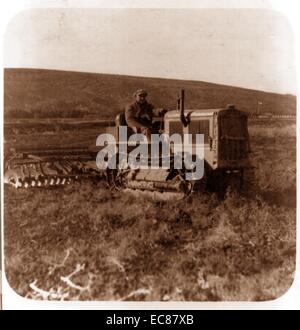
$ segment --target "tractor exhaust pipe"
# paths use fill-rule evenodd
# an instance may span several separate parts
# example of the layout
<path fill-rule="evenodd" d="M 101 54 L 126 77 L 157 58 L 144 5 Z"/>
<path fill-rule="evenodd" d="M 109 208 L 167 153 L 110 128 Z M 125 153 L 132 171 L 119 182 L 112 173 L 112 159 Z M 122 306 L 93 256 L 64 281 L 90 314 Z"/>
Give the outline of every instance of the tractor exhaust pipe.
<path fill-rule="evenodd" d="M 183 89 L 180 91 L 180 95 L 177 100 L 177 107 L 180 111 L 180 118 L 182 123 L 184 127 L 187 127 L 189 123 L 189 121 L 187 117 L 186 117 L 184 113 L 185 107 L 184 109 L 185 103 L 184 105 L 185 99 L 185 92 Z"/>

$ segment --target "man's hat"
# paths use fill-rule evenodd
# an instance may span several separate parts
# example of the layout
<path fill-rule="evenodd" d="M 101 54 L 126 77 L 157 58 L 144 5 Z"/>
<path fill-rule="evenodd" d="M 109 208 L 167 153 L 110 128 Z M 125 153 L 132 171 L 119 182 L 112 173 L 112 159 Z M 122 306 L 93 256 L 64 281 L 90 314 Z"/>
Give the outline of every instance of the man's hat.
<path fill-rule="evenodd" d="M 231 104 L 227 104 L 226 107 L 227 110 L 235 110 L 235 105 Z"/>
<path fill-rule="evenodd" d="M 139 89 L 132 95 L 135 97 L 139 95 L 142 95 L 147 96 L 148 95 L 147 91 L 146 91 L 143 89 Z"/>

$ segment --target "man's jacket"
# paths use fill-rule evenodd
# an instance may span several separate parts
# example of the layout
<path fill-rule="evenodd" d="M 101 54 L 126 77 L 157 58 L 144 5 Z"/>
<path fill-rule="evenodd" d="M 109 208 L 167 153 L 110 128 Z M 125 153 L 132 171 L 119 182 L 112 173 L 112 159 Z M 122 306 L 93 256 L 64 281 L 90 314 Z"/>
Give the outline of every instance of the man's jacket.
<path fill-rule="evenodd" d="M 154 109 L 153 105 L 147 102 L 140 104 L 136 102 L 133 103 L 128 105 L 127 105 L 125 109 L 125 118 L 128 126 L 134 128 L 141 129 L 147 127 L 147 128 L 151 127 L 153 116 L 157 115 L 155 110 Z"/>

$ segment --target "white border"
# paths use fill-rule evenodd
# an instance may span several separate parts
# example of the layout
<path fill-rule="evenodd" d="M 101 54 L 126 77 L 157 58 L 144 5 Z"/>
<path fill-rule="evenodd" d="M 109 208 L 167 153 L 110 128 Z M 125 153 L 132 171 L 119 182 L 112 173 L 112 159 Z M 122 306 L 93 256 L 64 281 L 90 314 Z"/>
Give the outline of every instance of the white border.
<path fill-rule="evenodd" d="M 299 65 L 298 61 L 300 52 L 299 48 L 300 42 L 300 32 L 298 15 L 300 11 L 300 6 L 296 0 L 287 0 L 283 1 L 279 0 L 266 1 L 262 0 L 203 0 L 199 1 L 193 0 L 187 0 L 183 1 L 177 0 L 108 0 L 75 0 L 71 1 L 57 0 L 35 0 L 31 1 L 27 0 L 12 0 L 8 2 L 1 1 L 0 21 L 1 35 L 1 42 L 3 46 L 6 26 L 12 17 L 25 9 L 38 8 L 65 8 L 84 7 L 113 8 L 251 8 L 272 9 L 280 12 L 287 17 L 292 26 L 295 38 L 295 56 L 297 63 L 298 96 L 299 94 Z M 36 301 L 24 298 L 16 294 L 9 286 L 4 274 L 2 277 L 3 301 L 2 309 L 109 309 L 113 310 L 122 309 L 134 310 L 135 309 L 184 309 L 189 310 L 212 309 L 300 309 L 300 278 L 299 271 L 297 271 L 293 285 L 283 296 L 273 301 L 261 302 L 118 302 L 112 301 L 106 302 L 102 301 L 84 302 L 62 302 Z M 1 181 L 3 183 L 3 127 L 2 123 L 3 115 L 3 71 L 2 69 L 0 78 L 1 90 Z M 3 252 L 3 187 L 1 184 L 1 247 Z M 299 252 L 299 239 L 297 239 L 297 252 L 296 257 L 298 266 L 300 261 Z M 299 238 L 299 211 L 297 207 L 297 238 Z M 299 149 L 297 144 L 297 164 L 299 164 Z M 3 49 L 1 52 L 1 62 L 3 68 Z M 297 120 L 297 136 L 299 136 L 298 118 Z M 297 193 L 297 205 L 299 205 L 299 197 Z M 4 266 L 3 257 L 2 259 L 2 270 Z"/>

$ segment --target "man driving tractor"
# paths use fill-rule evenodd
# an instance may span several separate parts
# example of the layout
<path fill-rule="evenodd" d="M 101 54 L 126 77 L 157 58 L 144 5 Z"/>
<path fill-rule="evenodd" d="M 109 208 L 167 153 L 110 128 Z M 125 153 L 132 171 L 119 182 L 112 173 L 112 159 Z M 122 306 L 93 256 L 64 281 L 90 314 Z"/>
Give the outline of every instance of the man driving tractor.
<path fill-rule="evenodd" d="M 126 106 L 125 111 L 125 118 L 128 126 L 136 133 L 141 133 L 145 135 L 149 142 L 151 138 L 152 122 L 154 116 L 163 116 L 167 111 L 163 109 L 154 109 L 154 106 L 147 101 L 147 97 L 148 93 L 142 89 L 138 89 L 134 94 L 135 102 L 132 103 Z"/>

